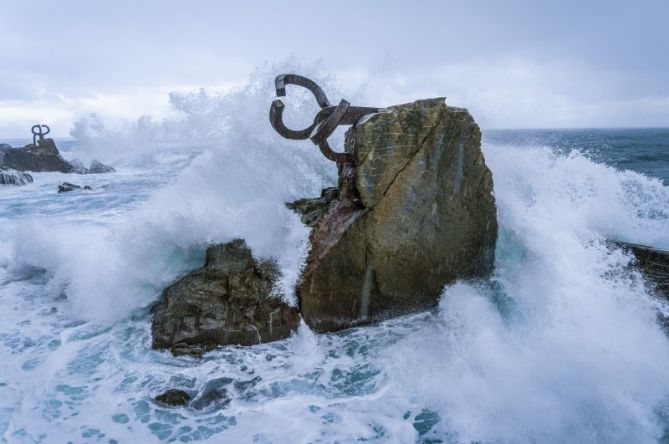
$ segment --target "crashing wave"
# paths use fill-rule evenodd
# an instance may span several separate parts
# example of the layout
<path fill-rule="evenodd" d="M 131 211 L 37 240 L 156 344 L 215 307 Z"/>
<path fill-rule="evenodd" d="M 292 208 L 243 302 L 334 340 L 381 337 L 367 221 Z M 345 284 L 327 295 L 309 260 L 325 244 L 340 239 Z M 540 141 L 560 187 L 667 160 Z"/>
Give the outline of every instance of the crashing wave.
<path fill-rule="evenodd" d="M 0 185 L 24 185 L 33 182 L 33 177 L 29 174 L 24 172 L 0 165 Z"/>

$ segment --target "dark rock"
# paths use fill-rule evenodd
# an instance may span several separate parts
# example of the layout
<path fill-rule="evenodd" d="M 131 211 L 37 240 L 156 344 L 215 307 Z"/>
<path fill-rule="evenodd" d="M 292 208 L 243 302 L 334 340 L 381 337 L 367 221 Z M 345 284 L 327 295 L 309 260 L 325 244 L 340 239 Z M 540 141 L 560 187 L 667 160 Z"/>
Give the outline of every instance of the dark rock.
<path fill-rule="evenodd" d="M 71 170 L 70 172 L 78 174 L 88 174 L 89 170 L 89 169 L 84 166 L 82 162 L 76 159 L 71 161 L 70 162 L 71 166 Z"/>
<path fill-rule="evenodd" d="M 251 251 L 243 240 L 238 240 L 208 248 L 205 266 L 194 271 L 163 291 L 160 302 L 154 307 L 152 320 L 153 348 L 167 348 L 176 354 L 188 354 L 197 355 L 221 345 L 249 345 L 287 338 L 299 323 L 298 310 L 285 304 L 275 292 L 275 285 L 279 275 L 276 265 L 270 261 L 258 261 L 253 258 Z"/>
<path fill-rule="evenodd" d="M 170 406 L 184 406 L 188 404 L 192 397 L 188 392 L 178 389 L 170 389 L 162 394 L 155 397 L 155 401 Z"/>
<path fill-rule="evenodd" d="M 105 165 L 97 160 L 93 160 L 90 165 L 88 169 L 88 174 L 95 174 L 115 172 L 115 170 L 112 166 Z"/>
<path fill-rule="evenodd" d="M 38 141 L 36 145 L 30 144 L 22 148 L 12 148 L 4 149 L 1 163 L 9 167 L 20 170 L 36 172 L 59 172 L 68 173 L 72 171 L 72 165 L 64 159 L 63 159 L 58 150 L 53 139 L 44 139 Z"/>
<path fill-rule="evenodd" d="M 203 388 L 201 394 L 192 402 L 192 407 L 199 410 L 205 408 L 220 409 L 230 403 L 230 399 L 227 392 L 226 386 L 230 385 L 233 381 L 231 378 L 223 377 L 208 381 Z"/>
<path fill-rule="evenodd" d="M 286 203 L 287 207 L 299 214 L 301 219 L 304 224 L 309 226 L 314 227 L 327 212 L 331 203 L 338 198 L 339 193 L 337 187 L 327 188 L 322 190 L 320 198 L 304 198 L 290 203 Z"/>
<path fill-rule="evenodd" d="M 30 174 L 0 165 L 0 185 L 24 185 L 28 183 L 32 183 L 33 179 Z"/>
<path fill-rule="evenodd" d="M 76 190 L 91 190 L 93 189 L 89 186 L 81 186 L 67 182 L 65 182 L 58 186 L 58 193 L 68 192 Z"/>
<path fill-rule="evenodd" d="M 669 251 L 665 251 L 642 245 L 616 241 L 615 244 L 632 253 L 636 259 L 636 264 L 660 296 L 669 299 Z"/>
<path fill-rule="evenodd" d="M 311 249 L 298 290 L 301 313 L 308 325 L 316 331 L 334 331 L 432 307 L 437 304 L 444 285 L 459 279 L 486 277 L 492 272 L 497 231 L 496 212 L 491 171 L 486 166 L 480 146 L 480 130 L 467 110 L 450 107 L 441 98 L 420 101 L 390 108 L 387 112 L 372 115 L 346 132 L 346 147 L 353 155 L 355 163 L 340 165 L 339 197 L 326 204 L 325 199 L 292 204 L 314 228 L 311 235 Z"/>

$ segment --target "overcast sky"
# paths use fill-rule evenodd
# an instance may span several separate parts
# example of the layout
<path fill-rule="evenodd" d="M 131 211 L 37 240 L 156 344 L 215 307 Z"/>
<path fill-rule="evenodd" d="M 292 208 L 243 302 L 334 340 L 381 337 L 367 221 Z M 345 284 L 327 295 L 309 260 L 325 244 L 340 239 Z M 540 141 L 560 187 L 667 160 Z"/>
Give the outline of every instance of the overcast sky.
<path fill-rule="evenodd" d="M 52 1 L 0 0 L 0 138 L 23 136 L 36 120 L 53 124 L 55 135 L 66 136 L 79 115 L 94 112 L 114 117 L 135 118 L 142 114 L 158 115 L 166 109 L 169 91 L 199 88 L 226 89 L 244 81 L 255 67 L 296 56 L 307 64 L 319 60 L 339 81 L 362 86 L 377 107 L 432 96 L 448 96 L 448 103 L 469 108 L 483 128 L 610 127 L 669 126 L 669 0 L 645 1 L 502 1 L 242 1 L 120 1 L 66 0 Z"/>

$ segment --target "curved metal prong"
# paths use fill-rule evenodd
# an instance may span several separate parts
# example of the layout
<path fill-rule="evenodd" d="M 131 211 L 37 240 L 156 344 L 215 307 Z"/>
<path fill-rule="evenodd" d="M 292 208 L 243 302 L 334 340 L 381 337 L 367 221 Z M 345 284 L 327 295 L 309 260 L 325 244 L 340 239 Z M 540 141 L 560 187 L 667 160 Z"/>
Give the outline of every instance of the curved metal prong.
<path fill-rule="evenodd" d="M 315 97 L 318 104 L 321 108 L 324 108 L 332 105 L 329 101 L 324 91 L 312 80 L 296 74 L 283 74 L 275 77 L 275 83 L 276 95 L 279 97 L 283 97 L 286 95 L 285 86 L 289 84 L 303 87 L 311 91 Z"/>
<path fill-rule="evenodd" d="M 316 115 L 312 124 L 306 128 L 301 130 L 293 130 L 287 127 L 283 122 L 283 112 L 285 108 L 284 104 L 280 99 L 276 99 L 272 103 L 270 108 L 269 117 L 271 125 L 279 134 L 288 139 L 295 140 L 303 140 L 309 138 L 316 126 L 322 121 L 330 116 L 335 111 L 336 107 L 330 106 L 323 109 Z"/>
<path fill-rule="evenodd" d="M 333 133 L 339 124 L 342 117 L 346 114 L 351 104 L 347 100 L 342 99 L 332 114 L 326 119 L 321 122 L 317 127 L 315 133 L 311 138 L 312 142 L 318 145 Z"/>
<path fill-rule="evenodd" d="M 326 158 L 339 164 L 351 160 L 352 156 L 351 154 L 346 152 L 338 153 L 332 150 L 327 141 L 327 139 L 325 139 L 319 143 L 318 146 L 321 152 Z"/>

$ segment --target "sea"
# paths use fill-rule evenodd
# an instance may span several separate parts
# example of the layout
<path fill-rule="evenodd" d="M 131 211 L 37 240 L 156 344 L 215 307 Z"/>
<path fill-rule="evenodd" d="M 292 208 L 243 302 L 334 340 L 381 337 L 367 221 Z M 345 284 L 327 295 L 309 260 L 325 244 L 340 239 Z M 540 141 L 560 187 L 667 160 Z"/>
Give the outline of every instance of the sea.
<path fill-rule="evenodd" d="M 251 347 L 223 347 L 196 359 L 151 349 L 150 311 L 165 286 L 203 263 L 206 245 L 243 237 L 259 257 L 275 257 L 283 272 L 282 284 L 287 302 L 295 304 L 292 292 L 308 249 L 308 229 L 282 204 L 295 198 L 318 195 L 320 189 L 335 183 L 336 168 L 309 143 L 283 140 L 268 127 L 267 111 L 273 95 L 271 82 L 258 75 L 245 86 L 223 95 L 202 91 L 171 95 L 174 116 L 113 124 L 94 114 L 80 118 L 68 138 L 55 139 L 65 159 L 98 160 L 116 167 L 116 173 L 93 175 L 35 173 L 31 185 L 0 188 L 0 435 L 6 443 L 141 443 L 164 442 L 267 443 L 669 443 L 669 336 L 656 320 L 666 307 L 631 264 L 631 256 L 608 241 L 621 240 L 669 250 L 669 129 L 483 130 L 482 148 L 493 177 L 499 224 L 494 277 L 488 282 L 459 281 L 445 287 L 436 309 L 332 334 L 315 334 L 304 324 L 290 339 Z M 167 408 L 152 399 L 172 387 L 190 391 L 205 400 L 187 408 Z M 292 121 L 309 121 L 314 107 L 307 98 L 297 99 Z M 57 185 L 66 181 L 93 187 L 93 191 L 57 193 Z M 3 141 L 22 146 L 26 139 Z"/>

